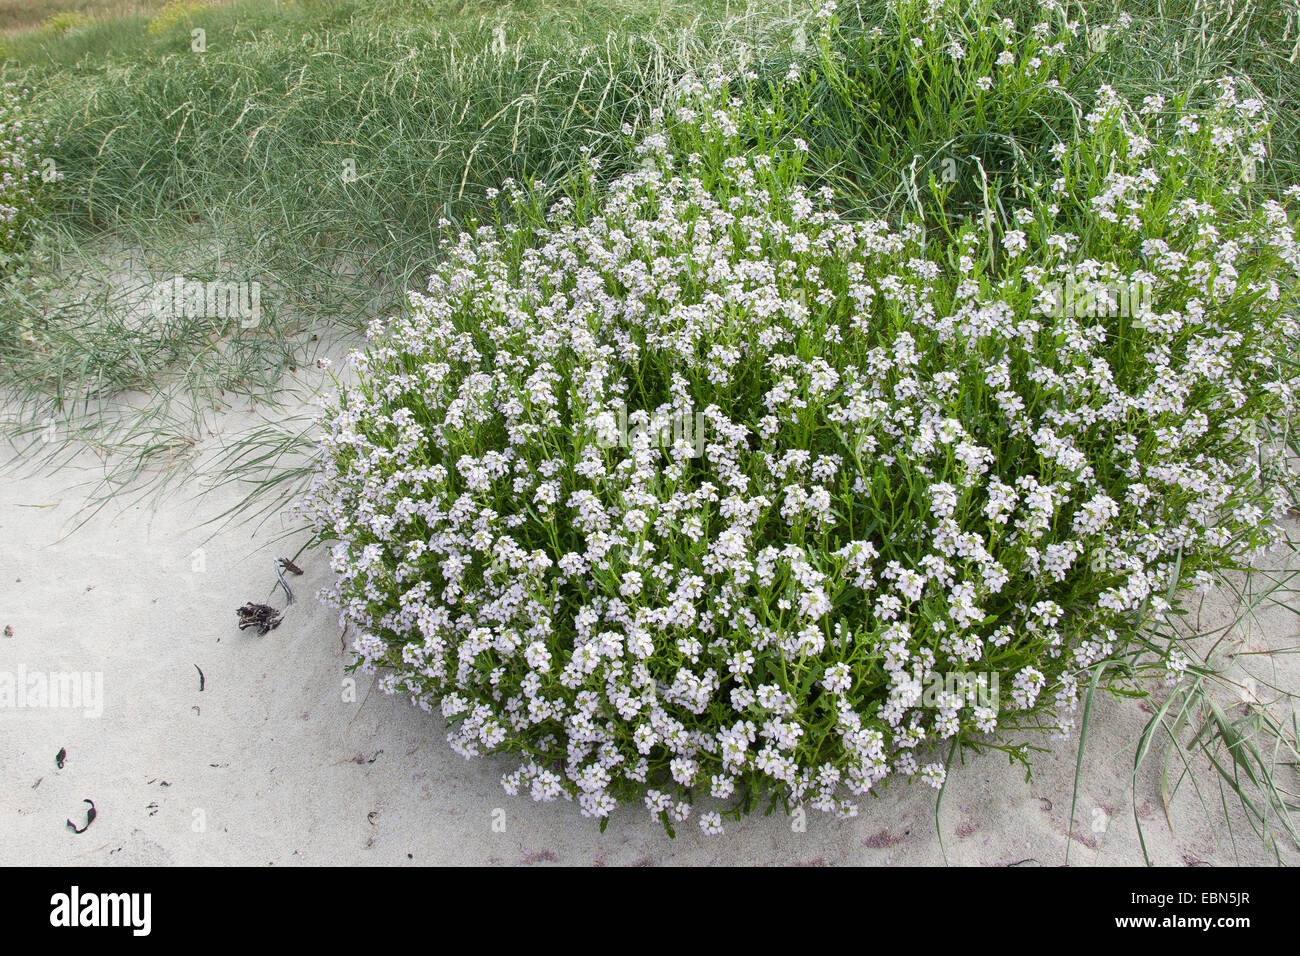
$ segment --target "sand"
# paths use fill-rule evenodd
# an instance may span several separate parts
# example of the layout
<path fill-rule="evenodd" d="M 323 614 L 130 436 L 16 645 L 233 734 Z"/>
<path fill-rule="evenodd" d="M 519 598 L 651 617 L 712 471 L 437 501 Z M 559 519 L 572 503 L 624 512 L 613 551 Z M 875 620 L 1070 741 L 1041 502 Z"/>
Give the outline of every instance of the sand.
<path fill-rule="evenodd" d="M 277 629 L 263 636 L 237 629 L 235 609 L 249 600 L 283 606 L 272 568 L 276 556 L 292 556 L 307 539 L 284 508 L 259 523 L 205 524 L 241 499 L 238 488 L 205 488 L 193 477 L 159 500 L 120 498 L 82 525 L 87 487 L 102 471 L 97 459 L 84 453 L 53 472 L 10 457 L 0 475 L 0 628 L 0 672 L 102 674 L 102 715 L 69 708 L 0 708 L 0 864 L 496 865 L 845 864 L 1062 865 L 1140 865 L 1143 860 L 1134 807 L 1153 863 L 1171 866 L 1276 862 L 1239 815 L 1224 823 L 1215 776 L 1201 759 L 1194 768 L 1210 814 L 1185 780 L 1165 817 L 1158 784 L 1159 752 L 1133 781 L 1133 750 L 1149 715 L 1149 705 L 1104 697 L 1095 706 L 1072 817 L 1078 739 L 1038 741 L 1050 751 L 1034 755 L 1032 778 L 1001 754 L 970 755 L 953 771 L 936 820 L 936 790 L 893 785 L 846 822 L 811 811 L 802 830 L 781 812 L 728 824 L 725 835 L 705 837 L 691 820 L 671 839 L 638 807 L 616 813 L 604 834 L 571 803 L 539 804 L 503 793 L 498 778 L 513 765 L 503 757 L 464 761 L 446 746 L 439 720 L 381 692 L 359 674 L 354 699 L 348 694 L 345 651 L 335 613 L 314 598 L 330 577 L 324 553 L 308 550 L 298 559 L 305 576 L 289 579 L 298 597 Z M 1280 688 L 1300 689 L 1300 619 L 1296 609 L 1274 604 L 1229 637 L 1236 650 L 1278 652 L 1237 659 Z M 209 456 L 258 418 L 244 412 L 227 414 L 197 451 Z M 1204 621 L 1224 620 L 1224 598 L 1216 594 L 1203 610 Z M 72 833 L 65 820 L 84 823 L 87 797 L 98 813 L 86 833 Z M 1281 860 L 1295 864 L 1300 854 L 1284 845 Z M 324 372 L 307 382 L 323 388 Z"/>

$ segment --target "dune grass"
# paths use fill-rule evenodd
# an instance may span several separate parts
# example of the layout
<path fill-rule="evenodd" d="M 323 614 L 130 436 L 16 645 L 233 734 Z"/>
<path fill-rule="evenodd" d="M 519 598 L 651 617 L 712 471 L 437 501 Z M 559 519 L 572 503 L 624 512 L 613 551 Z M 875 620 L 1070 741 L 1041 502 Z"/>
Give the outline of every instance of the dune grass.
<path fill-rule="evenodd" d="M 111 20 L 134 16 L 148 15 L 166 5 L 171 0 L 0 0 L 0 35 L 15 35 L 46 27 L 53 27 L 56 32 L 62 32 L 67 25 L 77 24 L 84 25 L 92 19 Z"/>
<path fill-rule="evenodd" d="M 880 3 L 844 4 L 841 13 L 846 29 L 833 54 L 845 63 L 845 78 L 837 83 L 822 82 L 805 103 L 791 104 L 804 112 L 806 136 L 831 185 L 856 202 L 859 212 L 891 215 L 918 214 L 931 175 L 950 188 L 945 198 L 955 220 L 977 213 L 988 202 L 1005 214 L 1003 189 L 1047 175 L 1049 147 L 1076 135 L 1090 106 L 1089 93 L 1103 83 L 1137 102 L 1147 95 L 1166 95 L 1221 76 L 1234 75 L 1270 104 L 1274 117 L 1270 164 L 1257 170 L 1261 181 L 1283 187 L 1300 180 L 1300 4 L 1293 0 L 1266 0 L 1250 4 L 1223 0 L 1146 0 L 1136 3 L 1062 4 L 1086 28 L 1067 40 L 1050 88 L 1044 82 L 1024 83 L 1011 95 L 983 98 L 971 83 L 982 72 L 993 75 L 998 45 L 961 30 L 966 54 L 959 70 L 953 62 L 921 62 L 903 42 L 888 59 L 871 50 L 871 32 L 898 28 Z M 997 4 L 998 11 L 1012 17 L 1041 7 L 1033 1 Z M 1046 39 L 1027 55 L 1041 55 L 1052 43 Z"/>
<path fill-rule="evenodd" d="M 625 124 L 638 124 L 678 75 L 754 44 L 779 44 L 788 29 L 781 12 L 713 3 L 461 3 L 245 2 L 203 8 L 156 32 L 141 17 L 99 21 L 71 35 L 33 34 L 8 43 L 8 74 L 36 92 L 32 109 L 48 119 L 64 187 L 45 217 L 43 233 L 0 291 L 0 359 L 24 409 L 12 432 L 31 436 L 50 418 L 80 418 L 103 437 L 94 419 L 104 400 L 167 378 L 179 380 L 178 422 L 198 422 L 231 391 L 271 401 L 281 374 L 310 357 L 305 348 L 320 325 L 353 330 L 399 307 L 404 289 L 423 281 L 437 236 L 483 210 L 486 188 L 506 178 L 560 179 L 585 146 L 606 154 Z M 263 319 L 253 330 L 206 320 L 140 322 L 140 308 L 152 284 L 174 276 L 256 282 L 265 289 Z M 146 440 L 129 446 L 135 454 L 160 447 Z M 193 29 L 203 29 L 203 53 L 193 49 Z"/>

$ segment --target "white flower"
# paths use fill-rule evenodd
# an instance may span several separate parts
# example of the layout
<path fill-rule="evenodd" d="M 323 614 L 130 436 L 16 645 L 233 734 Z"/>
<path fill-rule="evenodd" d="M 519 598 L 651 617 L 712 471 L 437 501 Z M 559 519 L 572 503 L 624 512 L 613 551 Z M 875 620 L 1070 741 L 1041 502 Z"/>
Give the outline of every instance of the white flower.
<path fill-rule="evenodd" d="M 721 814 L 716 811 L 709 811 L 701 814 L 698 822 L 701 829 L 704 833 L 711 835 L 721 835 L 724 831 Z"/>
<path fill-rule="evenodd" d="M 428 291 L 392 320 L 375 324 L 351 371 L 359 379 L 326 408 L 320 463 L 303 508 L 338 578 L 327 593 L 353 631 L 359 668 L 446 720 L 449 743 L 466 757 L 512 748 L 533 755 L 502 784 L 539 800 L 572 799 L 586 816 L 606 817 L 625 793 L 642 793 L 654 819 L 681 823 L 701 792 L 728 801 L 742 785 L 845 817 L 857 811 L 851 800 L 895 774 L 942 786 L 947 770 L 916 755 L 941 740 L 997 732 L 1003 711 L 1030 711 L 1054 728 L 1066 727 L 1088 669 L 1132 650 L 1120 634 L 1270 541 L 1286 504 L 1264 489 L 1281 471 L 1262 427 L 1296 403 L 1295 369 L 1276 360 L 1299 329 L 1287 310 L 1300 268 L 1296 216 L 1279 198 L 1257 206 L 1214 177 L 1264 146 L 1267 116 L 1229 83 L 1200 111 L 1151 100 L 1140 111 L 1108 87 L 1099 91 L 1082 140 L 1056 144 L 1057 178 L 1026 183 L 1000 239 L 992 216 L 942 237 L 913 223 L 843 217 L 793 129 L 762 155 L 746 151 L 758 117 L 744 80 L 715 71 L 680 83 L 681 101 L 648 116 L 627 173 L 603 184 L 575 178 L 570 198 L 533 217 L 531 191 L 507 182 L 499 199 L 528 213 L 506 227 L 484 226 L 444 244 Z M 1047 34 L 988 21 L 1009 48 L 997 56 L 996 84 L 1011 83 L 1024 36 L 1038 36 L 1022 67 L 1035 75 L 1065 53 Z M 982 673 L 976 694 L 929 692 L 937 676 Z M 933 49 L 963 61 L 985 56 L 942 39 Z M 1166 667 L 1172 680 L 1192 665 L 1174 650 Z M 698 815 L 705 833 L 721 827 L 720 813 Z"/>

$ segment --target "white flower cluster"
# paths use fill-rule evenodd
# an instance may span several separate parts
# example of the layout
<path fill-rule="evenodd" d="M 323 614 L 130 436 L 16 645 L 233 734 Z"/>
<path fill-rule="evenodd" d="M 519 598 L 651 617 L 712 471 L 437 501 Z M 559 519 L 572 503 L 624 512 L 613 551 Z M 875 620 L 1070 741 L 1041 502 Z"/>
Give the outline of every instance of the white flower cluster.
<path fill-rule="evenodd" d="M 0 251 L 10 251 L 17 245 L 24 227 L 33 210 L 35 196 L 41 181 L 40 139 L 34 123 L 23 116 L 23 91 L 13 82 L 6 82 L 0 89 Z M 62 178 L 56 172 L 50 178 Z"/>
<path fill-rule="evenodd" d="M 644 166 L 521 227 L 484 227 L 451 243 L 428 289 L 352 358 L 359 381 L 327 408 L 323 458 L 305 507 L 339 577 L 327 596 L 356 629 L 360 667 L 385 671 L 382 686 L 444 716 L 458 753 L 515 752 L 525 761 L 503 783 L 538 800 L 573 799 L 592 817 L 637 800 L 667 824 L 685 820 L 702 797 L 747 807 L 767 795 L 849 817 L 859 797 L 893 774 L 942 785 L 944 766 L 919 757 L 942 741 L 1016 726 L 1016 711 L 1053 713 L 1067 727 L 1082 673 L 1111 656 L 1172 584 L 1267 542 L 1283 498 L 1266 494 L 1255 424 L 1293 400 L 1293 376 L 1273 358 L 1300 260 L 1294 225 L 1276 203 L 1236 217 L 1198 197 L 1196 168 L 1203 149 L 1238 148 L 1232 100 L 1201 120 L 1215 144 L 1183 124 L 1169 136 L 1104 94 L 1091 137 L 1062 154 L 1062 175 L 1001 238 L 973 224 L 948 252 L 912 224 L 846 220 L 801 185 L 801 149 L 746 152 L 744 107 L 717 80 L 687 86 L 682 107 L 643 139 Z M 1042 289 L 1065 270 L 1150 284 L 1155 311 L 1134 317 L 1060 315 Z M 949 694 L 927 709 L 922 689 L 935 675 L 955 671 L 993 674 L 1011 694 L 999 707 Z M 699 416 L 706 431 L 703 457 L 640 428 L 625 443 L 607 440 L 618 422 Z M 1089 180 L 1076 150 L 1109 151 L 1094 163 L 1109 173 Z M 704 832 L 720 832 L 723 813 L 696 815 Z M 1082 249 L 1079 216 L 1097 233 Z M 508 183 L 506 193 L 524 209 L 526 192 Z"/>

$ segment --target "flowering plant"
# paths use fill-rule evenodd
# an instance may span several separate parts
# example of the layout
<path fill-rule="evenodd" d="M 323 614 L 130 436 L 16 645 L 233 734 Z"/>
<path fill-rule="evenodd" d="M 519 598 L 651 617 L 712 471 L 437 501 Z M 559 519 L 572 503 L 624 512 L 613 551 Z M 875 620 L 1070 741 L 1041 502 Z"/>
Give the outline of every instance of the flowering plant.
<path fill-rule="evenodd" d="M 35 208 L 42 181 L 40 169 L 41 162 L 38 124 L 25 117 L 22 97 L 16 83 L 6 82 L 0 88 L 0 253 L 15 251 L 22 241 Z"/>
<path fill-rule="evenodd" d="M 1103 88 L 1079 138 L 1060 147 L 1054 181 L 1024 184 L 1025 203 L 1002 218 L 990 210 L 940 237 L 917 222 L 849 221 L 835 211 L 833 191 L 808 192 L 805 147 L 741 80 L 688 81 L 635 147 L 641 166 L 603 187 L 590 163 L 548 209 L 534 190 L 506 184 L 512 217 L 449 240 L 427 293 L 411 295 L 411 312 L 372 328 L 368 347 L 352 357 L 355 379 L 326 410 L 322 461 L 304 506 L 319 538 L 333 541 L 331 599 L 357 631 L 358 666 L 426 710 L 439 709 L 458 753 L 518 755 L 503 785 L 538 800 L 575 799 L 585 815 L 604 818 L 621 803 L 640 801 L 669 828 L 693 813 L 707 833 L 769 798 L 851 817 L 861 796 L 894 776 L 943 785 L 946 755 L 958 744 L 999 747 L 1014 730 L 1070 727 L 1080 688 L 1183 592 L 1271 542 L 1286 498 L 1275 484 L 1270 428 L 1294 405 L 1295 367 L 1278 356 L 1297 326 L 1292 307 L 1300 255 L 1293 213 L 1276 201 L 1253 202 L 1241 162 L 1263 156 L 1263 106 L 1225 80 L 1205 108 L 1153 99 L 1137 107 Z M 1174 680 L 1188 661 L 1174 645 L 1157 649 Z"/>

